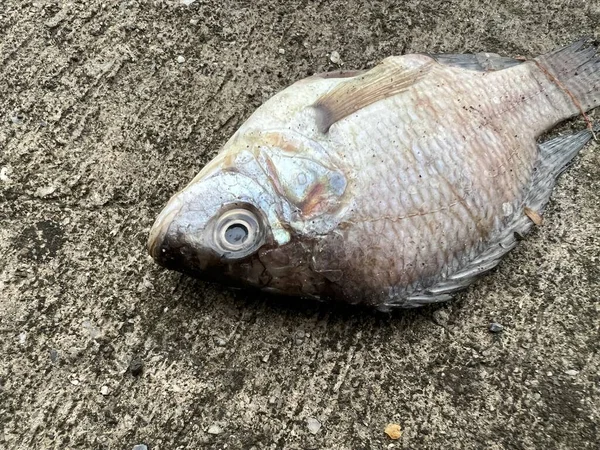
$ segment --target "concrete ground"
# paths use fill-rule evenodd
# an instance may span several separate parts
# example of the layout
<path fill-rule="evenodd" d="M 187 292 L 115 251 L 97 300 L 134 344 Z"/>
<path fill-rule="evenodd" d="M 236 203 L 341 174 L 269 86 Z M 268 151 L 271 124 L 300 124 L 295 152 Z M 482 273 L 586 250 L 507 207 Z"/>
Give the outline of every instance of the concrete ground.
<path fill-rule="evenodd" d="M 490 51 L 531 57 L 589 34 L 600 39 L 600 0 L 480 2 L 476 0 L 280 2 L 275 0 L 209 2 L 88 0 L 80 1 L 3 0 L 0 19 L 0 449 L 129 449 L 144 443 L 151 449 L 381 449 L 385 448 L 436 449 L 597 449 L 600 445 L 600 294 L 600 144 L 589 144 L 558 185 L 543 226 L 528 237 L 495 272 L 450 303 L 422 310 L 388 314 L 230 290 L 159 269 L 144 252 L 149 227 L 168 197 L 195 175 L 250 113 L 272 94 L 306 75 L 337 68 L 328 55 L 337 50 L 345 68 L 367 68 L 386 56 L 410 52 L 453 52 Z M 383 433 L 387 423 L 399 423 L 404 434 L 394 442 Z M 492 320 L 505 326 L 497 335 L 487 331 Z M 583 128 L 581 119 L 568 127 Z"/>

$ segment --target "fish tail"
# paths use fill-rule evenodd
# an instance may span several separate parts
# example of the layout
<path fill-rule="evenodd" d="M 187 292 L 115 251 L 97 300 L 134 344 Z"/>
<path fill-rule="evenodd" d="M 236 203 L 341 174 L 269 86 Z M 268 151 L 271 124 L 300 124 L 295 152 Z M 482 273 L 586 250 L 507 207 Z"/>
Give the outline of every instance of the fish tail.
<path fill-rule="evenodd" d="M 582 114 L 592 130 L 592 124 L 584 113 L 600 105 L 600 55 L 598 55 L 598 46 L 588 38 L 584 38 L 567 47 L 553 51 L 547 54 L 538 57 L 533 60 L 550 80 L 570 98 L 568 115 Z"/>

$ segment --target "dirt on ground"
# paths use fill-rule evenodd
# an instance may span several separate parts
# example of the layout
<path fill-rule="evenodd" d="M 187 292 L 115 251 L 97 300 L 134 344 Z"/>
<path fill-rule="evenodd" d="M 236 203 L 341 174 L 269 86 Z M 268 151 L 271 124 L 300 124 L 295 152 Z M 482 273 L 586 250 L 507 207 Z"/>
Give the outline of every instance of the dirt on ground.
<path fill-rule="evenodd" d="M 600 144 L 588 144 L 557 186 L 543 225 L 530 234 L 499 268 L 450 303 L 424 309 L 383 314 L 363 309 L 323 304 L 210 285 L 157 267 L 146 254 L 147 233 L 160 208 L 201 169 L 252 111 L 277 91 L 310 74 L 340 68 L 368 68 L 387 56 L 411 52 L 492 52 L 529 58 L 589 35 L 600 39 L 600 1 L 461 0 L 357 1 L 186 1 L 52 1 L 4 0 L 0 13 L 0 449 L 130 449 L 141 443 L 152 449 L 482 449 L 597 449 L 600 445 L 600 280 Z M 580 130 L 586 124 L 578 119 L 567 127 Z M 492 321 L 504 329 L 489 332 Z"/>

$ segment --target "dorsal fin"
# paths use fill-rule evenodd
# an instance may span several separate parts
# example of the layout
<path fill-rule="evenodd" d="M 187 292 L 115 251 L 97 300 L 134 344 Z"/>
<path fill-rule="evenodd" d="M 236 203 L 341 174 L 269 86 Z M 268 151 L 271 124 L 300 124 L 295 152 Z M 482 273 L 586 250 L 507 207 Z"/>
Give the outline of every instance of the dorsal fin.
<path fill-rule="evenodd" d="M 318 99 L 313 106 L 317 111 L 317 123 L 320 131 L 324 133 L 336 122 L 369 105 L 381 100 L 400 93 L 414 84 L 428 72 L 434 62 L 432 58 L 425 55 L 408 55 L 400 57 L 391 57 L 384 60 L 377 66 L 365 73 L 348 81 L 344 81 Z"/>
<path fill-rule="evenodd" d="M 501 70 L 520 64 L 525 61 L 508 57 L 504 57 L 494 53 L 476 53 L 474 54 L 437 54 L 431 55 L 435 60 L 441 64 L 454 67 L 483 72 Z"/>
<path fill-rule="evenodd" d="M 338 70 L 334 71 L 320 73 L 316 73 L 309 77 L 305 79 L 306 80 L 311 80 L 317 78 L 323 79 L 346 78 L 350 78 L 365 74 L 369 70 Z M 299 82 L 305 81 L 303 79 Z"/>

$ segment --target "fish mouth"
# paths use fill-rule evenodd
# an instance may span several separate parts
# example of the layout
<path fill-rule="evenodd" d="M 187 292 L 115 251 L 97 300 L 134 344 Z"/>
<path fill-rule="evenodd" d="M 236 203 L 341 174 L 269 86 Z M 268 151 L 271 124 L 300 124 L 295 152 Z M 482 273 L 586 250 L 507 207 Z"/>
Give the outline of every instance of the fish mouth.
<path fill-rule="evenodd" d="M 183 202 L 179 198 L 179 196 L 176 196 L 170 200 L 167 205 L 159 215 L 151 228 L 147 244 L 147 251 L 154 260 L 160 264 L 163 258 L 162 252 L 163 244 L 168 233 L 170 227 L 173 223 L 173 219 L 179 214 L 183 206 Z"/>

